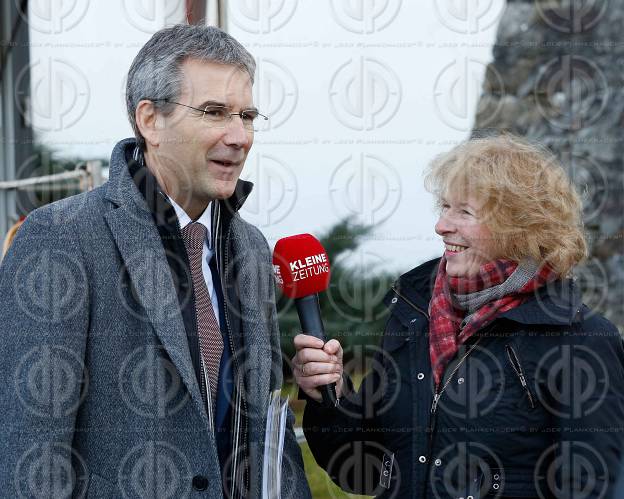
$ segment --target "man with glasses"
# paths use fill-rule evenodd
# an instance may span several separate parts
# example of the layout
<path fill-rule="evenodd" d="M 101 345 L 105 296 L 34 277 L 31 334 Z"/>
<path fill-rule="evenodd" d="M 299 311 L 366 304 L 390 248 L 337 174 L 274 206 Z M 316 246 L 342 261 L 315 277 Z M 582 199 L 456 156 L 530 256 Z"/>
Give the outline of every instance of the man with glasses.
<path fill-rule="evenodd" d="M 254 127 L 262 116 L 252 103 L 255 60 L 235 39 L 214 27 L 177 25 L 157 32 L 137 54 L 128 74 L 126 102 L 135 137 L 118 142 L 112 153 L 109 182 L 96 190 L 38 209 L 26 219 L 0 269 L 0 320 L 4 326 L 0 347 L 4 385 L 0 421 L 4 456 L 0 484 L 7 497 L 33 496 L 44 492 L 52 496 L 135 497 L 261 497 L 266 418 L 270 392 L 281 387 L 281 360 L 270 252 L 260 231 L 242 220 L 238 212 L 253 187 L 239 178 L 254 137 Z M 310 497 L 289 413 L 281 469 L 281 497 Z"/>

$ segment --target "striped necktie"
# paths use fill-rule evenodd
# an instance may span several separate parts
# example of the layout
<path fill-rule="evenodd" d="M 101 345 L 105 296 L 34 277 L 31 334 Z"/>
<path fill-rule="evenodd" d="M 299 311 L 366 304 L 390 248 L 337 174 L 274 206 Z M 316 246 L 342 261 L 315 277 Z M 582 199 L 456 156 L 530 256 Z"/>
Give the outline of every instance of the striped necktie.
<path fill-rule="evenodd" d="M 198 341 L 202 362 L 201 389 L 202 395 L 207 401 L 207 392 L 205 378 L 206 373 L 211 391 L 211 407 L 213 414 L 216 406 L 216 397 L 220 363 L 223 350 L 223 341 L 202 270 L 202 257 L 203 245 L 206 238 L 207 230 L 201 223 L 191 222 L 182 229 L 182 235 L 189 259 L 191 275 L 193 284 L 196 314 Z"/>

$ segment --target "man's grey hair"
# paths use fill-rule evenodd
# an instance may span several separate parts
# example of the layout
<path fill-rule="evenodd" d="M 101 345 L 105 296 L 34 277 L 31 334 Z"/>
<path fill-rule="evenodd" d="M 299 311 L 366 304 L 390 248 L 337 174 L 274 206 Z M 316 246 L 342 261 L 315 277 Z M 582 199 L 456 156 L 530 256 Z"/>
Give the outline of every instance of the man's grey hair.
<path fill-rule="evenodd" d="M 157 100 L 154 105 L 163 115 L 171 114 L 174 105 L 163 100 L 176 101 L 180 95 L 182 79 L 181 65 L 185 60 L 190 59 L 233 65 L 248 73 L 253 84 L 255 69 L 255 61 L 252 55 L 234 38 L 218 28 L 202 25 L 183 25 L 179 24 L 157 31 L 140 50 L 132 63 L 127 76 L 126 93 L 126 101 L 128 117 L 139 146 L 145 150 L 145 141 L 136 123 L 135 114 L 139 102 L 144 99 Z"/>

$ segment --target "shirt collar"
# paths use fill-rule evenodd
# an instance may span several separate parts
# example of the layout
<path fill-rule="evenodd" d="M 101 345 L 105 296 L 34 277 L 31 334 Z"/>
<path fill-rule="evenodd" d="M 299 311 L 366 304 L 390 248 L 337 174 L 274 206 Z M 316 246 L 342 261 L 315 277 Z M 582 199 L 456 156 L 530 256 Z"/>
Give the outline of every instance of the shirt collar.
<path fill-rule="evenodd" d="M 206 227 L 207 231 L 207 243 L 210 248 L 211 234 L 211 209 L 212 203 L 211 201 L 203 212 L 194 222 L 200 223 Z M 174 209 L 180 225 L 181 230 L 193 221 L 181 206 L 178 205 L 173 198 L 167 196 L 169 201 Z"/>

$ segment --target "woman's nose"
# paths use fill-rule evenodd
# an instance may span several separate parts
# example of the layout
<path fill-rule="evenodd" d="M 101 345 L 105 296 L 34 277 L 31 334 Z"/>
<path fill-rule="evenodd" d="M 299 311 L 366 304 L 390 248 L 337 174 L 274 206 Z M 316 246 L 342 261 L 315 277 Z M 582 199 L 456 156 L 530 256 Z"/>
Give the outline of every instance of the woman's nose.
<path fill-rule="evenodd" d="M 441 213 L 437 222 L 435 225 L 435 231 L 438 235 L 443 236 L 447 234 L 451 233 L 455 231 L 455 225 L 450 218 L 447 213 Z"/>

